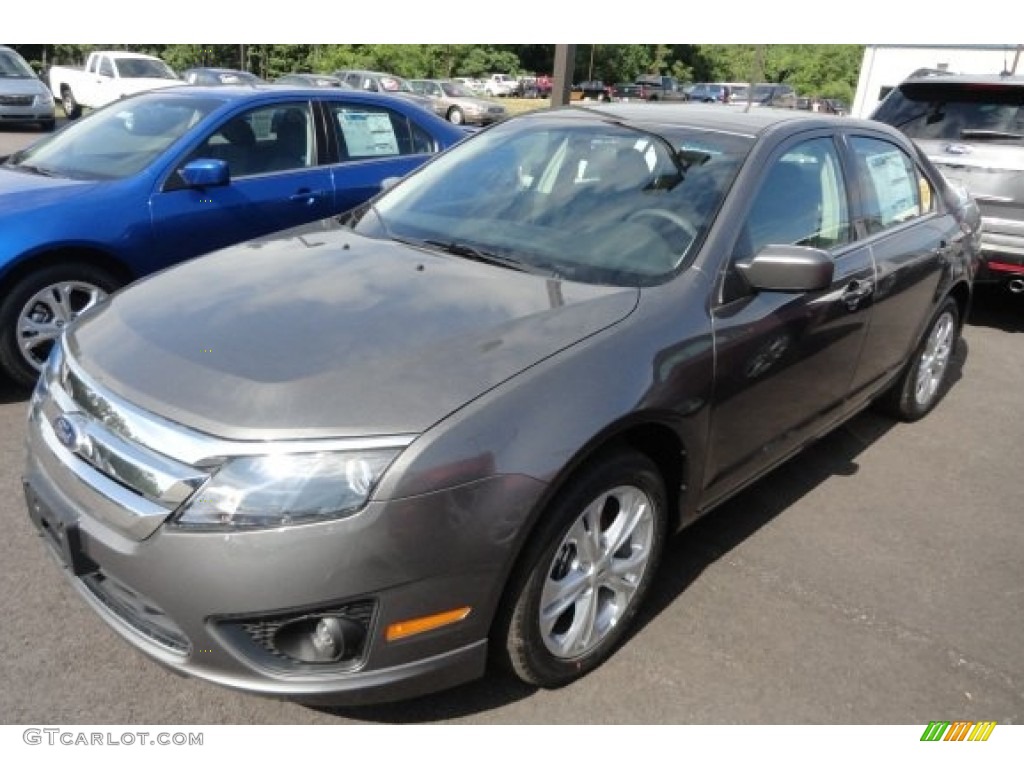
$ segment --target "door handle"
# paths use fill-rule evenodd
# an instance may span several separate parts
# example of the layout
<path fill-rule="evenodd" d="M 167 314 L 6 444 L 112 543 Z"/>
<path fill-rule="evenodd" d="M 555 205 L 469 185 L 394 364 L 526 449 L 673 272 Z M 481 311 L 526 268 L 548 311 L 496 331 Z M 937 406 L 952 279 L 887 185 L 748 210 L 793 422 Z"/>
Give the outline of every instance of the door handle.
<path fill-rule="evenodd" d="M 325 190 L 318 190 L 300 189 L 289 197 L 290 201 L 304 203 L 309 206 L 315 204 L 319 199 L 325 195 Z"/>
<path fill-rule="evenodd" d="M 874 290 L 874 285 L 872 280 L 857 280 L 855 279 L 848 284 L 841 297 L 842 300 L 849 310 L 853 311 L 857 308 L 860 302 L 872 294 Z"/>

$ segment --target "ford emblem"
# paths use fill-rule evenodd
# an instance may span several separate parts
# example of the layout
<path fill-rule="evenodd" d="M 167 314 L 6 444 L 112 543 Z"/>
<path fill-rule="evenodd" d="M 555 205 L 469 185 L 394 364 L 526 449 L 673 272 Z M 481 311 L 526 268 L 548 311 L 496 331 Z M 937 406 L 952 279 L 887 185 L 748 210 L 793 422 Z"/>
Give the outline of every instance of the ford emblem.
<path fill-rule="evenodd" d="M 62 445 L 72 450 L 76 447 L 78 440 L 78 432 L 74 424 L 67 418 L 63 416 L 58 416 L 53 422 L 53 428 L 56 436 Z"/>

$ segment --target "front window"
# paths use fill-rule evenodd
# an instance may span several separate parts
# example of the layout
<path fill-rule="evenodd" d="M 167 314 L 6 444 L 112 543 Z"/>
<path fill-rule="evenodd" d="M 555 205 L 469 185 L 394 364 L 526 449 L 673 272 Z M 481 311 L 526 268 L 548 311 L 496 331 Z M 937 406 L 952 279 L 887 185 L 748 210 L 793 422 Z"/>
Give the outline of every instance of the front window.
<path fill-rule="evenodd" d="M 178 79 L 170 67 L 162 61 L 148 59 L 122 58 L 117 60 L 117 67 L 120 77 L 132 79 L 141 78 Z"/>
<path fill-rule="evenodd" d="M 358 218 L 355 229 L 370 236 L 389 237 L 464 255 L 487 256 L 514 268 L 588 282 L 622 285 L 652 284 L 667 278 L 700 243 L 753 140 L 708 130 L 678 128 L 660 135 L 614 123 L 532 119 L 512 122 L 485 132 L 453 149 L 378 200 L 374 215 Z"/>
<path fill-rule="evenodd" d="M 170 146 L 221 104 L 219 100 L 207 98 L 173 97 L 158 93 L 149 93 L 116 102 L 68 126 L 63 130 L 10 157 L 4 167 L 43 175 L 92 180 L 104 180 L 125 178 L 144 169 Z"/>

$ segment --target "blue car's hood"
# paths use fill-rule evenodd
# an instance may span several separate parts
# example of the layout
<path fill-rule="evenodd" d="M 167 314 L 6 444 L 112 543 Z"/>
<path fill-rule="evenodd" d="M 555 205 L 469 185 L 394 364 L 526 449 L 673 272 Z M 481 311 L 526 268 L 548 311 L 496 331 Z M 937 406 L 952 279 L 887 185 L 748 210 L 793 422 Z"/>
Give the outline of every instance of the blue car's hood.
<path fill-rule="evenodd" d="M 100 182 L 49 177 L 33 173 L 13 170 L 0 166 L 0 216 L 17 214 L 47 206 L 61 204 L 72 198 L 93 191 Z"/>

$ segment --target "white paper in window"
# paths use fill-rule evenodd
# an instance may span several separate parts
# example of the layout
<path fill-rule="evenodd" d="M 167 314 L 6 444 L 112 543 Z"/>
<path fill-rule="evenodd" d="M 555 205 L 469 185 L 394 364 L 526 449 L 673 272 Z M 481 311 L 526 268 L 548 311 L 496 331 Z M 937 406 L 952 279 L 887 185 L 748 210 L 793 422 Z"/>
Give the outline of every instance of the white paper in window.
<path fill-rule="evenodd" d="M 348 152 L 350 157 L 394 156 L 399 154 L 398 141 L 389 115 L 385 113 L 345 111 L 338 113 L 338 118 Z"/>

